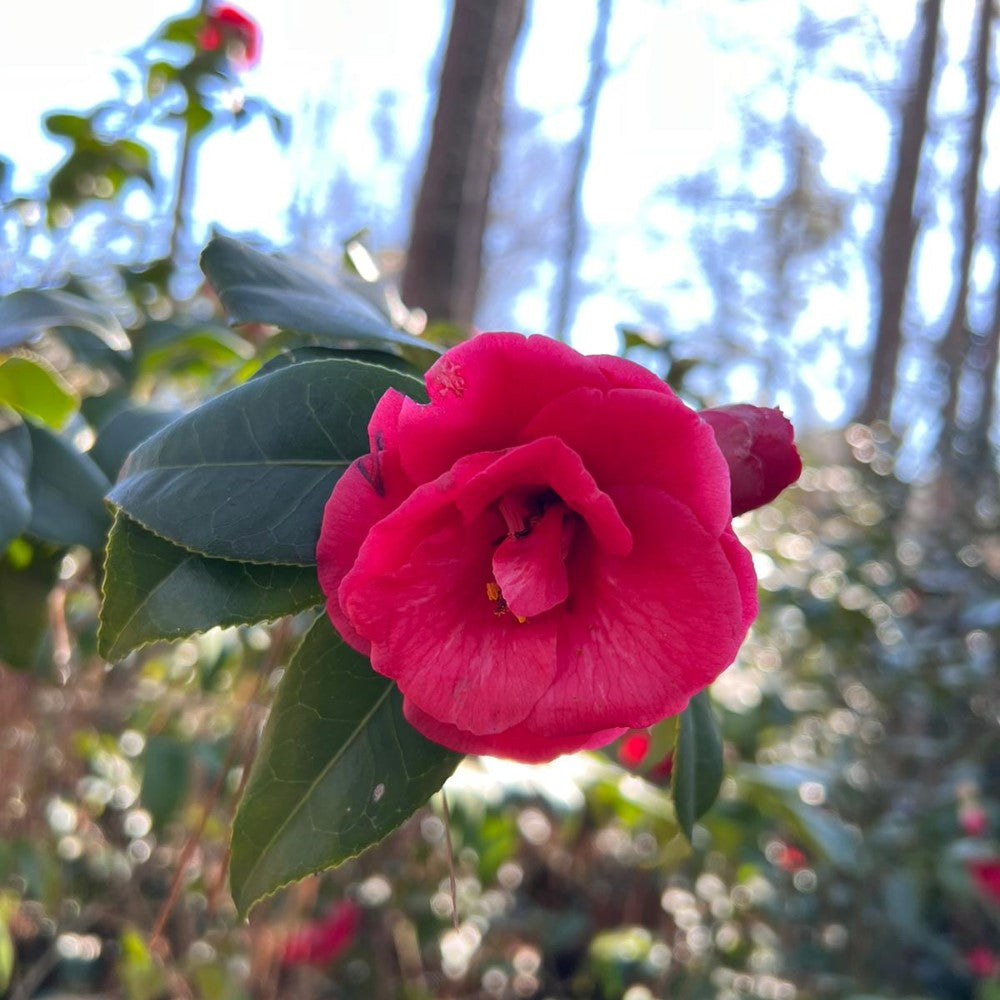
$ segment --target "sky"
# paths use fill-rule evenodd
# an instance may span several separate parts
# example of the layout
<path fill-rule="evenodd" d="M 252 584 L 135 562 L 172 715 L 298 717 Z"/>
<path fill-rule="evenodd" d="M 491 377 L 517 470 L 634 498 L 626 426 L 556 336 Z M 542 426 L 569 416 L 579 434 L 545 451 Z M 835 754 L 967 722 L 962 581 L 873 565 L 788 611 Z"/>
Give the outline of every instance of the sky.
<path fill-rule="evenodd" d="M 760 86 L 775 65 L 794 63 L 799 0 L 770 0 L 766 25 L 759 22 L 759 5 L 728 3 L 724 21 L 727 38 L 754 42 L 726 52 L 701 0 L 616 0 L 608 49 L 610 72 L 598 106 L 593 151 L 582 196 L 591 234 L 580 272 L 598 288 L 580 304 L 572 339 L 585 350 L 616 350 L 616 326 L 631 319 L 620 288 L 651 299 L 664 295 L 664 275 L 675 277 L 696 268 L 684 225 L 656 200 L 657 189 L 670 180 L 720 163 L 759 198 L 773 195 L 784 183 L 781 163 L 741 163 L 735 146 L 739 97 L 756 90 L 759 109 L 777 119 L 784 113 L 789 96 L 778 86 Z M 244 0 L 243 6 L 262 25 L 263 47 L 260 63 L 241 77 L 246 94 L 263 96 L 298 125 L 288 148 L 280 148 L 262 119 L 240 132 L 211 135 L 200 152 L 194 216 L 204 233 L 212 223 L 232 232 L 253 233 L 276 245 L 288 242 L 292 203 L 319 205 L 340 164 L 364 179 L 356 217 L 343 220 L 343 234 L 372 221 L 374 244 L 405 240 L 405 223 L 395 205 L 408 168 L 421 163 L 434 85 L 434 62 L 445 26 L 447 4 L 438 0 L 338 0 L 324 4 L 301 0 Z M 40 132 L 40 116 L 51 109 L 83 110 L 117 93 L 112 73 L 129 47 L 140 44 L 163 20 L 191 10 L 182 0 L 93 0 L 51 0 L 46 5 L 0 0 L 0 93 L 17 96 L 0 104 L 0 153 L 15 161 L 14 191 L 30 191 L 59 160 L 63 149 Z M 577 131 L 596 6 L 573 0 L 534 0 L 513 85 L 518 103 L 539 113 L 539 128 L 554 142 L 571 142 Z M 823 143 L 822 175 L 836 187 L 875 187 L 883 177 L 893 135 L 876 96 L 828 78 L 814 75 L 796 94 L 797 109 Z M 856 272 L 841 288 L 819 291 L 796 334 L 805 341 L 819 335 L 818 321 L 843 329 L 846 344 L 864 345 L 871 322 L 863 273 Z M 832 16 L 861 9 L 890 43 L 912 31 L 915 0 L 809 0 L 815 12 Z M 844 409 L 843 393 L 825 375 L 837 359 L 822 348 L 814 359 L 815 411 L 824 420 L 838 420 Z M 371 127 L 372 114 L 385 91 L 395 94 L 395 156 L 387 163 Z M 538 287 L 517 298 L 513 317 L 527 331 L 543 330 L 547 315 L 546 297 Z M 930 232 L 923 295 L 939 298 L 942 257 L 950 251 L 945 231 Z M 704 288 L 692 280 L 688 292 L 676 291 L 671 313 L 694 322 L 711 306 Z M 846 63 L 888 58 L 847 35 L 832 46 Z M 973 0 L 950 0 L 949 44 L 961 51 L 963 12 L 971 19 Z M 166 132 L 152 141 L 165 166 L 175 154 L 176 138 Z M 946 77 L 940 100 L 962 102 L 959 77 Z M 753 396 L 755 386 L 735 373 L 734 396 Z M 893 66 L 874 66 L 875 75 L 892 76 Z"/>

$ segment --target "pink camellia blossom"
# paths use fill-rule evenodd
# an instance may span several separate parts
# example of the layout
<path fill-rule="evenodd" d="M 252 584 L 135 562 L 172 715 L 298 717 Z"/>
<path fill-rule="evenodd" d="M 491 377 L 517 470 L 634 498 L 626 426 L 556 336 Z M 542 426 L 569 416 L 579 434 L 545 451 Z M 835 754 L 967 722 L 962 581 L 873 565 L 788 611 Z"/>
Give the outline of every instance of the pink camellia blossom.
<path fill-rule="evenodd" d="M 243 11 L 235 7 L 227 5 L 221 5 L 210 10 L 198 38 L 200 48 L 205 51 L 214 51 L 224 46 L 234 65 L 241 69 L 251 68 L 260 58 L 261 34 L 259 25 Z"/>
<path fill-rule="evenodd" d="M 798 473 L 799 461 L 789 434 L 782 450 L 771 419 L 744 419 L 745 428 L 768 435 L 768 446 L 727 455 L 727 441 L 651 372 L 619 357 L 585 356 L 550 338 L 493 333 L 479 335 L 445 353 L 425 375 L 430 403 L 419 404 L 391 390 L 379 400 L 369 424 L 370 454 L 356 460 L 336 484 L 326 508 L 316 556 L 328 614 L 346 641 L 401 688 L 405 716 L 424 736 L 455 750 L 534 762 L 609 743 L 630 728 L 643 728 L 679 712 L 732 661 L 757 611 L 756 580 L 749 554 L 731 530 L 732 495 L 773 498 L 779 467 L 786 486 Z M 742 453 L 757 454 L 768 487 L 735 481 L 747 467 Z"/>

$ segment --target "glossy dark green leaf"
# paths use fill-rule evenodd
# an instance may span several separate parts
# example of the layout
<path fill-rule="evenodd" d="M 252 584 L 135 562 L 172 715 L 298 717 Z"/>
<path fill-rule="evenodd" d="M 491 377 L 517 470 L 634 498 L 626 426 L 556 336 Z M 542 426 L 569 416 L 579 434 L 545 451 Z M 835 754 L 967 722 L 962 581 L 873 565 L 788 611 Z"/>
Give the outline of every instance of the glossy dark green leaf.
<path fill-rule="evenodd" d="M 320 343 L 351 350 L 372 349 L 397 353 L 404 348 L 419 351 L 432 359 L 441 349 L 396 329 L 363 299 L 345 289 L 312 274 L 308 266 L 279 256 L 264 254 L 232 239 L 218 236 L 208 244 L 201 257 L 201 266 L 234 321 L 265 323 L 311 335 Z"/>
<path fill-rule="evenodd" d="M 83 329 L 98 337 L 109 347 L 117 351 L 128 351 L 129 342 L 116 316 L 111 312 L 80 296 L 60 290 L 46 290 L 24 289 L 0 298 L 0 349 L 5 349 L 28 340 L 49 329 L 63 327 Z"/>
<path fill-rule="evenodd" d="M 22 423 L 0 432 L 0 554 L 6 549 L 7 545 L 25 529 L 30 519 L 31 507 L 28 490 L 28 484 L 31 462 L 31 445 L 27 429 Z"/>
<path fill-rule="evenodd" d="M 707 690 L 702 691 L 691 699 L 687 709 L 681 714 L 674 755 L 671 787 L 678 821 L 686 836 L 690 841 L 695 822 L 706 813 L 717 798 L 723 775 L 723 751 L 721 739 Z"/>
<path fill-rule="evenodd" d="M 314 563 L 323 509 L 335 482 L 354 459 L 368 452 L 367 424 L 377 401 L 390 386 L 417 398 L 426 398 L 420 380 L 381 366 L 341 358 L 301 363 L 254 379 L 219 396 L 176 421 L 138 447 L 128 459 L 109 499 L 146 528 L 180 545 L 210 556 L 249 562 L 306 565 Z"/>
<path fill-rule="evenodd" d="M 26 532 L 38 538 L 63 545 L 81 544 L 95 551 L 103 547 L 106 532 L 110 526 L 110 516 L 102 500 L 110 485 L 108 479 L 88 456 L 80 452 L 68 441 L 45 428 L 26 423 L 32 450 L 32 460 L 28 491 L 32 509 Z"/>
<path fill-rule="evenodd" d="M 176 546 L 146 530 L 120 513 L 116 515 L 107 546 L 104 589 L 99 636 L 99 652 L 109 660 L 119 659 L 132 650 L 150 641 L 179 639 L 218 625 L 226 626 L 271 620 L 321 604 L 323 599 L 314 568 L 248 564 L 209 558 Z"/>
<path fill-rule="evenodd" d="M 77 407 L 78 398 L 71 386 L 46 362 L 34 357 L 13 356 L 6 358 L 0 357 L 0 402 L 58 429 L 64 426 Z"/>
<path fill-rule="evenodd" d="M 245 914 L 258 900 L 295 880 L 339 864 L 383 839 L 439 789 L 462 757 L 424 739 L 402 716 L 402 698 L 395 684 L 372 671 L 367 659 L 345 645 L 324 615 L 317 620 L 286 668 L 234 826 L 230 872 L 231 889 L 240 912 Z"/>

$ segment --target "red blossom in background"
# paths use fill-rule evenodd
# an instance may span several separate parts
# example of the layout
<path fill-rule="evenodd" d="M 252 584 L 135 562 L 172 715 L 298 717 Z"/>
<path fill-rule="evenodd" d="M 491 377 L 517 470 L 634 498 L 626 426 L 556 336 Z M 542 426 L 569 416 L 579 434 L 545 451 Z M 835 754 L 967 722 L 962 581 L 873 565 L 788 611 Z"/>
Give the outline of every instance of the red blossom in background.
<path fill-rule="evenodd" d="M 986 947 L 977 947 L 966 954 L 965 959 L 968 966 L 973 975 L 979 978 L 986 978 L 996 974 L 1000 974 L 1000 957 Z"/>
<path fill-rule="evenodd" d="M 630 733 L 623 737 L 618 747 L 618 760 L 626 767 L 632 770 L 639 768 L 644 762 L 648 754 L 651 742 L 650 733 L 643 731 Z M 673 768 L 673 753 L 668 753 L 648 770 L 647 777 L 654 781 L 669 781 Z"/>
<path fill-rule="evenodd" d="M 298 965 L 302 964 L 325 965 L 346 951 L 354 941 L 361 920 L 361 908 L 353 900 L 344 900 L 336 905 L 322 920 L 313 922 L 290 934 L 285 943 L 281 961 L 286 965 Z"/>
<path fill-rule="evenodd" d="M 631 728 L 644 728 L 679 712 L 733 660 L 757 611 L 756 579 L 749 554 L 730 527 L 737 495 L 741 509 L 769 501 L 801 468 L 787 421 L 776 411 L 739 408 L 740 435 L 717 432 L 648 369 L 614 356 L 585 356 L 550 338 L 483 333 L 445 353 L 424 376 L 430 402 L 422 405 L 390 389 L 378 403 L 369 424 L 370 453 L 357 460 L 337 482 L 326 508 L 316 557 L 329 617 L 348 643 L 371 658 L 373 669 L 398 683 L 408 721 L 427 737 L 454 750 L 538 762 L 569 752 L 606 745 Z"/>
<path fill-rule="evenodd" d="M 235 7 L 223 5 L 213 9 L 208 13 L 206 22 L 199 35 L 199 47 L 205 51 L 214 51 L 224 47 L 230 59 L 237 68 L 246 69 L 256 64 L 260 58 L 261 36 L 259 25 L 244 12 Z"/>
<path fill-rule="evenodd" d="M 987 830 L 989 823 L 987 815 L 984 809 L 977 805 L 963 805 L 959 810 L 958 818 L 961 829 L 969 837 L 982 837 Z"/>
<path fill-rule="evenodd" d="M 973 882 L 979 891 L 990 898 L 996 903 L 1000 904 L 1000 858 L 969 860 L 967 867 Z"/>
<path fill-rule="evenodd" d="M 792 845 L 783 844 L 776 853 L 774 862 L 776 866 L 787 872 L 795 872 L 805 867 L 808 863 L 808 859 L 804 852 Z"/>

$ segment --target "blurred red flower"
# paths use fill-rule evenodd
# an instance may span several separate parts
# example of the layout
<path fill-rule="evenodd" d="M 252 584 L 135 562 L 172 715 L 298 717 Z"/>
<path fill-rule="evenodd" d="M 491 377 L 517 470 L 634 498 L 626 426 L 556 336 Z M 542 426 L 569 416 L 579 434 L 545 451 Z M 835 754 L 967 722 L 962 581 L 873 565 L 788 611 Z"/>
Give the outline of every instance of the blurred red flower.
<path fill-rule="evenodd" d="M 293 933 L 286 939 L 281 961 L 286 965 L 312 964 L 317 965 L 327 964 L 348 949 L 354 941 L 360 922 L 361 908 L 353 900 L 344 900 L 335 906 L 323 919 L 308 924 Z"/>
<path fill-rule="evenodd" d="M 798 848 L 788 844 L 782 846 L 775 859 L 775 864 L 784 871 L 791 872 L 795 872 L 807 866 L 808 859 L 805 854 Z"/>
<path fill-rule="evenodd" d="M 968 863 L 968 870 L 977 889 L 985 895 L 990 897 L 995 903 L 1000 903 L 1000 858 L 990 858 L 973 860 Z"/>
<path fill-rule="evenodd" d="M 212 51 L 224 47 L 230 60 L 237 68 L 246 69 L 256 64 L 260 56 L 261 34 L 259 25 L 243 11 L 228 5 L 222 5 L 211 10 L 199 36 L 199 45 L 203 51 Z"/>
<path fill-rule="evenodd" d="M 988 818 L 986 813 L 979 805 L 962 806 L 959 811 L 959 823 L 962 830 L 968 837 L 980 837 L 985 833 L 988 827 Z"/>
<path fill-rule="evenodd" d="M 980 946 L 967 953 L 964 958 L 970 970 L 976 977 L 985 978 L 1000 972 L 1000 958 L 988 948 Z"/>
<path fill-rule="evenodd" d="M 618 747 L 618 759 L 626 768 L 635 769 L 642 765 L 648 753 L 651 741 L 649 733 L 645 731 L 638 731 L 627 734 L 622 739 Z M 673 755 L 669 753 L 650 768 L 646 776 L 653 781 L 668 781 L 672 773 Z"/>

